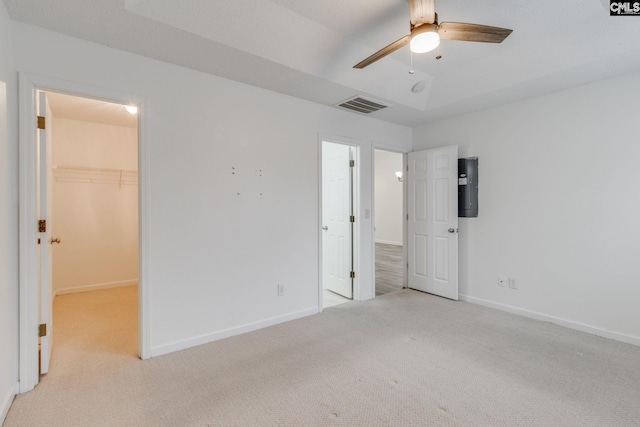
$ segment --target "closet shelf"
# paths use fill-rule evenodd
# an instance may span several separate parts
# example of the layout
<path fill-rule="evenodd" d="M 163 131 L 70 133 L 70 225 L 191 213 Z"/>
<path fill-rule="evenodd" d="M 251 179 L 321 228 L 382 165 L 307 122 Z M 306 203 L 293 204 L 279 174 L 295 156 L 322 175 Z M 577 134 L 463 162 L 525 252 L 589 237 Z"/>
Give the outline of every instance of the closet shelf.
<path fill-rule="evenodd" d="M 136 170 L 113 169 L 75 166 L 53 166 L 53 174 L 56 181 L 61 182 L 91 183 L 96 184 L 118 184 L 119 186 L 126 185 L 137 185 L 138 181 L 138 174 Z"/>

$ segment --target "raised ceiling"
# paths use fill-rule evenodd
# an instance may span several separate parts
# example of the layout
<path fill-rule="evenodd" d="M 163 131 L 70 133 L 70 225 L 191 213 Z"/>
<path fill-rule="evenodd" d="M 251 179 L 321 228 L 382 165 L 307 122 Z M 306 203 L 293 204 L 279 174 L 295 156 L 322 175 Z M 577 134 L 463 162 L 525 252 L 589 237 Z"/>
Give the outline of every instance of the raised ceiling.
<path fill-rule="evenodd" d="M 112 47 L 327 105 L 334 105 L 358 94 L 382 101 L 391 106 L 370 115 L 386 121 L 412 126 L 563 89 L 640 69 L 640 17 L 609 17 L 608 0 L 438 0 L 435 7 L 441 21 L 467 22 L 509 28 L 515 30 L 501 45 L 443 40 L 439 52 L 443 59 L 435 60 L 435 52 L 413 56 L 414 75 L 409 73 L 411 59 L 408 46 L 362 70 L 351 68 L 359 61 L 409 32 L 409 14 L 407 0 L 216 0 L 3 0 L 13 19 Z M 410 88 L 423 81 L 425 89 L 415 94 Z"/>

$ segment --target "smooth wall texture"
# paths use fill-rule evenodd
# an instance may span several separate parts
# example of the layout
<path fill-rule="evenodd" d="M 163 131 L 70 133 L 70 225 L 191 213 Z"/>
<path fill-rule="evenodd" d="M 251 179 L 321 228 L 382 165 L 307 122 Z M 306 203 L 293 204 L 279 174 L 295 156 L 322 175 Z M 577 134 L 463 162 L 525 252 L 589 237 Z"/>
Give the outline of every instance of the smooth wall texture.
<path fill-rule="evenodd" d="M 638 113 L 640 109 L 640 72 L 497 108 L 427 125 L 414 130 L 414 150 L 458 144 L 461 157 L 479 156 L 479 218 L 460 219 L 460 292 L 470 300 L 556 321 L 562 324 L 635 343 L 640 345 L 640 264 L 637 260 L 640 249 L 640 232 L 636 217 L 640 209 L 640 180 L 638 130 Z M 497 286 L 498 275 L 511 276 L 517 279 L 517 290 Z"/>
<path fill-rule="evenodd" d="M 110 125 L 53 117 L 53 160 L 54 168 L 52 236 L 62 239 L 59 244 L 52 245 L 53 255 L 53 289 L 56 294 L 138 283 L 138 192 L 137 177 L 126 171 L 137 171 L 137 128 Z M 69 170 L 64 167 L 83 168 L 87 170 Z"/>
<path fill-rule="evenodd" d="M 151 353 L 156 355 L 183 348 L 257 325 L 280 321 L 317 311 L 319 304 L 319 135 L 349 139 L 360 144 L 359 161 L 364 165 L 359 183 L 363 194 L 358 204 L 363 251 L 359 267 L 361 281 L 371 284 L 372 260 L 372 223 L 362 215 L 365 209 L 372 209 L 372 146 L 379 143 L 405 150 L 411 146 L 411 129 L 323 106 L 24 25 L 14 23 L 16 67 L 23 71 L 87 85 L 108 88 L 145 97 L 143 124 L 147 137 L 149 157 L 149 289 L 151 297 Z M 285 285 L 285 296 L 277 296 L 277 284 Z"/>
<path fill-rule="evenodd" d="M 0 425 L 17 390 L 16 386 L 18 379 L 18 207 L 18 146 L 16 142 L 17 128 L 17 80 L 12 58 L 12 24 L 7 14 L 4 4 L 0 1 L 0 237 L 0 299 Z"/>
<path fill-rule="evenodd" d="M 398 245 L 403 245 L 403 225 L 402 221 L 403 209 L 403 184 L 396 178 L 395 171 L 403 171 L 403 154 L 380 150 L 375 150 L 374 176 L 375 182 L 375 242 Z"/>

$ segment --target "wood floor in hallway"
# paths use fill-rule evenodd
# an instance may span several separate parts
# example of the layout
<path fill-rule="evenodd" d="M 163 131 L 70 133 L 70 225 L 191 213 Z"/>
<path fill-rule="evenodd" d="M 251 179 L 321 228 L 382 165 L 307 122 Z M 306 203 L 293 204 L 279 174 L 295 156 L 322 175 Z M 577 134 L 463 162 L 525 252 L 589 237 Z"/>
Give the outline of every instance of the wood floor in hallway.
<path fill-rule="evenodd" d="M 376 286 L 376 296 L 377 296 L 403 289 L 403 247 L 398 245 L 375 243 L 375 264 Z"/>

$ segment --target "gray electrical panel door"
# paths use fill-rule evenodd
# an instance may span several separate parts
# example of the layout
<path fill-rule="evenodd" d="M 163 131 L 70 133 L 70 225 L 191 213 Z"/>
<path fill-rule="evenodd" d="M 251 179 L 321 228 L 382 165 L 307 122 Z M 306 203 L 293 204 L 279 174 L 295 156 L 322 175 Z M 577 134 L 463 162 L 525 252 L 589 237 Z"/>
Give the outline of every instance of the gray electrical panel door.
<path fill-rule="evenodd" d="M 478 217 L 478 157 L 464 158 L 458 159 L 458 217 Z"/>

